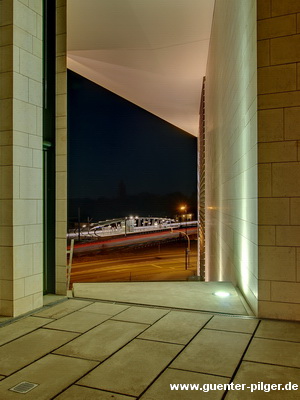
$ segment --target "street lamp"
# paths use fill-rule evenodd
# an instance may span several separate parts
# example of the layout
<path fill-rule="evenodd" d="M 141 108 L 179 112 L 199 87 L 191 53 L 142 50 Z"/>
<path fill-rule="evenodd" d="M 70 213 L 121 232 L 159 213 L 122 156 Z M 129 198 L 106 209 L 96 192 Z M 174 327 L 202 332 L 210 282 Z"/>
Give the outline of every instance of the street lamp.
<path fill-rule="evenodd" d="M 189 261 L 190 245 L 190 239 L 188 235 L 188 234 L 183 231 L 175 231 L 182 234 L 186 236 L 188 243 L 187 242 L 187 247 L 185 253 L 185 269 L 187 270 L 189 267 Z M 171 228 L 171 233 L 173 233 L 173 228 Z"/>
<path fill-rule="evenodd" d="M 184 214 L 186 225 L 185 223 L 186 227 L 185 225 L 186 229 L 186 235 L 187 233 L 187 205 L 185 204 L 186 205 L 182 205 L 180 208 L 180 210 L 184 211 L 184 212 L 183 216 Z"/>

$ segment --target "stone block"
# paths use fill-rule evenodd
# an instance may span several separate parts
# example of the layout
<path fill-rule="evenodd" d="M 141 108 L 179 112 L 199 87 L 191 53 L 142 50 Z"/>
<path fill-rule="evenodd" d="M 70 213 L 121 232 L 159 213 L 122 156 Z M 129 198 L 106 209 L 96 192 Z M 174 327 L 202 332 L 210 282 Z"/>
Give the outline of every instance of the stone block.
<path fill-rule="evenodd" d="M 270 46 L 271 61 L 271 65 L 291 63 L 300 61 L 300 35 L 300 34 L 283 37 L 271 39 Z"/>
<path fill-rule="evenodd" d="M 34 200 L 21 199 L 17 199 L 15 200 L 14 201 L 14 207 L 13 224 L 16 225 L 24 225 L 33 224 L 37 223 L 37 202 Z"/>
<path fill-rule="evenodd" d="M 259 279 L 271 281 L 296 281 L 296 253 L 294 247 L 285 247 L 263 246 L 259 246 Z"/>
<path fill-rule="evenodd" d="M 300 225 L 300 198 L 291 198 L 290 202 L 291 206 L 291 224 L 294 225 Z"/>
<path fill-rule="evenodd" d="M 14 146 L 13 150 L 14 164 L 15 165 L 21 166 L 24 167 L 31 167 L 32 165 L 32 149 L 20 146 Z"/>
<path fill-rule="evenodd" d="M 283 0 L 272 0 L 272 7 L 271 12 L 273 17 L 274 16 L 289 14 L 300 12 L 300 4 L 298 0 L 287 0 L 289 1 Z"/>
<path fill-rule="evenodd" d="M 257 16 L 258 20 L 271 17 L 271 0 L 257 0 Z"/>
<path fill-rule="evenodd" d="M 271 285 L 269 281 L 267 281 L 259 280 L 258 285 L 258 297 L 260 301 L 264 300 L 268 300 L 269 302 L 271 295 Z"/>
<path fill-rule="evenodd" d="M 12 217 L 12 210 L 11 206 L 12 204 L 11 200 L 6 200 L 2 199 L 1 201 L 0 199 L 0 221 L 1 225 L 5 226 L 5 225 L 9 226 L 11 225 Z"/>
<path fill-rule="evenodd" d="M 37 31 L 36 28 L 36 13 L 32 10 L 23 4 L 19 2 L 15 2 L 14 11 L 14 24 L 20 28 L 34 36 L 36 36 Z"/>
<path fill-rule="evenodd" d="M 25 243 L 28 244 L 40 243 L 43 242 L 43 226 L 40 224 L 31 224 L 33 225 L 28 225 L 24 227 L 25 235 Z M 42 260 L 39 261 L 42 262 Z"/>
<path fill-rule="evenodd" d="M 295 34 L 297 33 L 297 19 L 295 14 L 291 15 L 287 15 L 274 18 L 266 19 L 258 21 L 257 28 L 257 34 L 258 40 L 284 36 Z"/>
<path fill-rule="evenodd" d="M 35 37 L 32 37 L 32 46 L 33 46 L 32 50 L 32 54 L 38 57 L 38 58 L 42 58 L 43 52 L 43 44 L 42 40 Z"/>
<path fill-rule="evenodd" d="M 300 304 L 300 282 L 277 282 L 273 281 L 272 283 L 271 281 L 271 300 L 274 301 L 292 303 L 296 304 Z"/>
<path fill-rule="evenodd" d="M 13 73 L 11 72 L 3 72 L 5 73 L 1 73 L 0 82 L 0 93 L 1 99 L 8 99 L 12 97 L 13 81 Z"/>
<path fill-rule="evenodd" d="M 36 117 L 37 115 L 36 110 L 36 106 L 19 100 L 14 100 L 14 129 L 18 131 L 27 133 L 32 134 L 36 134 Z"/>
<path fill-rule="evenodd" d="M 40 292 L 42 292 L 43 288 L 43 274 L 39 274 L 37 275 L 33 275 L 29 277 L 25 277 L 25 296 L 31 295 Z"/>
<path fill-rule="evenodd" d="M 29 0 L 29 4 L 28 4 L 30 9 L 32 9 L 32 10 L 40 15 L 42 15 L 43 10 L 42 3 L 40 0 Z"/>
<path fill-rule="evenodd" d="M 12 199 L 13 195 L 13 167 L 11 166 L 0 166 L 0 198 L 3 199 Z"/>
<path fill-rule="evenodd" d="M 263 143 L 259 143 L 258 150 L 258 156 L 259 162 L 263 163 L 293 161 L 298 161 L 298 146 L 296 141 L 283 141 L 281 142 Z"/>
<path fill-rule="evenodd" d="M 274 163 L 272 167 L 272 181 L 273 197 L 291 197 L 300 196 L 300 185 L 297 184 L 297 182 L 300 182 L 300 162 L 292 162 L 288 163 Z"/>
<path fill-rule="evenodd" d="M 297 85 L 296 80 L 297 75 L 296 70 L 296 63 L 291 64 L 276 66 L 264 67 L 258 69 L 258 94 L 285 92 L 295 90 Z"/>
<path fill-rule="evenodd" d="M 33 273 L 32 263 L 33 261 L 33 256 L 32 245 L 24 245 L 20 246 L 15 246 L 14 249 L 14 278 L 17 279 L 24 278 L 32 275 Z"/>
<path fill-rule="evenodd" d="M 272 188 L 271 183 L 271 164 L 259 164 L 258 167 L 258 196 L 261 197 L 271 197 L 271 193 Z"/>
<path fill-rule="evenodd" d="M 42 94 L 43 96 L 43 90 L 42 83 L 31 79 L 29 79 L 29 102 L 39 107 L 42 107 L 43 105 L 43 99 Z"/>
<path fill-rule="evenodd" d="M 290 208 L 289 207 L 289 199 L 285 198 L 258 198 L 258 220 L 259 224 L 264 225 L 288 225 L 289 223 Z"/>
<path fill-rule="evenodd" d="M 269 40 L 261 40 L 257 42 L 257 63 L 258 67 L 270 66 L 270 45 Z"/>
<path fill-rule="evenodd" d="M 22 49 L 31 53 L 33 49 L 33 47 L 32 34 L 31 34 L 23 29 L 22 29 L 16 25 L 15 24 L 13 29 L 14 39 L 14 45 Z"/>
<path fill-rule="evenodd" d="M 295 107 L 299 106 L 300 102 L 300 91 L 292 91 L 294 92 L 279 93 L 263 94 L 258 96 L 258 109 L 261 110 L 273 108 L 291 107 Z"/>
<path fill-rule="evenodd" d="M 276 229 L 276 245 L 279 246 L 300 246 L 300 226 L 277 226 Z"/>
<path fill-rule="evenodd" d="M 290 107 L 292 108 L 287 108 L 284 110 L 285 124 L 284 129 L 285 127 L 285 138 L 289 140 L 293 139 L 300 140 L 300 107 Z"/>
<path fill-rule="evenodd" d="M 0 113 L 1 117 L 0 122 L 0 131 L 8 131 L 13 128 L 12 127 L 12 99 L 0 99 Z"/>
<path fill-rule="evenodd" d="M 275 245 L 275 226 L 264 226 L 260 225 L 258 228 L 258 241 L 259 245 L 264 246 L 268 246 Z"/>
<path fill-rule="evenodd" d="M 16 72 L 15 72 L 13 76 L 14 80 L 13 89 L 13 97 L 24 102 L 28 102 L 29 96 L 29 87 L 28 78 L 25 76 Z"/>
<path fill-rule="evenodd" d="M 42 199 L 43 183 L 43 175 L 41 169 L 34 168 L 20 167 L 20 197 L 24 199 Z"/>
<path fill-rule="evenodd" d="M 20 52 L 20 73 L 30 78 L 39 82 L 42 82 L 42 73 L 43 69 L 42 60 L 36 56 L 31 53 L 28 52 L 21 49 Z"/>
<path fill-rule="evenodd" d="M 2 26 L 0 24 L 0 46 L 3 46 L 12 45 L 13 41 L 13 27 L 12 25 Z M 2 15 L 1 16 L 2 18 Z"/>

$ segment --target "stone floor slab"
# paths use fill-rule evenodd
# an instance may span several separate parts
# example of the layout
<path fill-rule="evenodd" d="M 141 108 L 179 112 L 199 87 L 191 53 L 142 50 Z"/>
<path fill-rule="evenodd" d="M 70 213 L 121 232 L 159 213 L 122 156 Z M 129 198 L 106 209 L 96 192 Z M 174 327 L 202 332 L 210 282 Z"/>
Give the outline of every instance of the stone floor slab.
<path fill-rule="evenodd" d="M 8 375 L 29 364 L 78 336 L 77 334 L 68 332 L 55 331 L 44 329 L 40 329 L 19 338 L 0 347 L 0 374 Z"/>
<path fill-rule="evenodd" d="M 255 319 L 245 318 L 241 318 L 225 316 L 214 316 L 209 322 L 206 326 L 207 329 L 221 330 L 228 331 L 252 334 L 257 326 L 259 320 Z"/>
<path fill-rule="evenodd" d="M 221 400 L 224 393 L 224 391 L 203 391 L 203 385 L 214 384 L 224 384 L 229 383 L 229 378 L 220 377 L 192 372 L 173 369 L 169 368 L 160 376 L 140 398 L 142 400 L 159 400 L 157 399 L 166 400 L 198 400 L 202 398 L 206 400 Z M 202 390 L 171 390 L 170 385 L 173 384 L 198 384 Z M 207 386 L 204 386 L 204 390 L 206 390 Z"/>
<path fill-rule="evenodd" d="M 180 344 L 186 344 L 205 324 L 212 316 L 208 314 L 203 314 L 190 312 L 176 311 L 172 311 L 165 316 L 152 326 L 141 334 L 139 337 L 145 339 L 161 341 Z"/>
<path fill-rule="evenodd" d="M 122 395 L 91 388 L 79 386 L 80 385 L 73 385 L 68 389 L 64 392 L 55 398 L 55 400 L 134 400 L 136 397 L 126 396 Z"/>
<path fill-rule="evenodd" d="M 97 365 L 96 362 L 49 354 L 18 372 L 0 382 L 0 400 L 17 400 L 21 399 L 32 400 L 49 400 L 69 386 Z M 39 385 L 31 391 L 26 394 L 21 394 L 10 391 L 9 389 L 23 381 L 35 383 Z"/>
<path fill-rule="evenodd" d="M 285 366 L 295 367 L 300 368 L 300 343 L 280 341 L 271 339 L 254 338 L 251 343 L 245 355 L 244 360 L 278 365 Z"/>
<path fill-rule="evenodd" d="M 173 344 L 135 339 L 119 351 L 78 382 L 80 384 L 96 388 L 134 396 L 140 395 L 147 387 L 181 350 L 182 346 Z"/>
<path fill-rule="evenodd" d="M 191 342 L 171 365 L 170 367 L 191 371 L 224 376 L 227 377 L 231 377 L 235 370 L 251 338 L 252 335 L 232 332 L 218 331 L 203 329 Z"/>
<path fill-rule="evenodd" d="M 93 328 L 108 319 L 109 319 L 109 315 L 104 315 L 86 312 L 76 311 L 49 324 L 45 327 L 51 329 L 55 329 L 83 333 Z"/>
<path fill-rule="evenodd" d="M 135 307 L 133 306 L 113 317 L 112 319 L 133 322 L 149 324 L 152 324 L 162 317 L 167 314 L 170 310 L 158 309 L 146 307 Z"/>
<path fill-rule="evenodd" d="M 300 342 L 300 322 L 275 321 L 267 320 L 262 320 L 255 334 L 255 337 L 274 339 L 289 341 Z"/>
<path fill-rule="evenodd" d="M 2 345 L 17 338 L 22 336 L 35 330 L 49 323 L 54 320 L 50 319 L 43 318 L 28 316 L 30 317 L 23 318 L 12 323 L 4 326 L 0 328 L 0 345 Z"/>
<path fill-rule="evenodd" d="M 243 361 L 233 381 L 236 384 L 257 385 L 260 381 L 264 384 L 280 384 L 285 385 L 291 382 L 299 385 L 300 381 L 300 370 L 296 368 L 283 367 L 272 365 L 262 364 Z M 228 391 L 225 400 L 263 400 L 267 399 L 278 400 L 295 400 L 300 398 L 300 388 L 296 391 L 278 390 L 267 392 L 260 390 L 251 392 L 250 388 L 243 391 Z M 267 391 L 269 389 L 265 386 L 264 387 Z"/>
<path fill-rule="evenodd" d="M 91 304 L 93 302 L 88 301 L 78 300 L 67 300 L 55 305 L 51 307 L 46 307 L 41 311 L 35 314 L 35 316 L 50 318 L 57 319 L 62 317 L 70 313 L 83 308 Z"/>
<path fill-rule="evenodd" d="M 74 283 L 73 288 L 75 297 L 80 298 L 86 298 L 128 303 L 177 308 L 192 310 L 248 315 L 247 311 L 244 306 L 236 290 L 232 284 L 228 282 L 131 282 L 109 282 L 105 283 Z M 232 295 L 224 299 L 214 295 L 215 291 L 226 291 Z"/>
<path fill-rule="evenodd" d="M 109 320 L 104 322 L 98 326 L 57 350 L 55 353 L 65 355 L 101 361 L 105 359 L 138 335 L 148 327 L 144 324 L 130 323 L 126 322 Z"/>
<path fill-rule="evenodd" d="M 98 313 L 113 316 L 129 308 L 129 306 L 128 306 L 117 304 L 108 303 L 94 302 L 87 307 L 81 310 L 81 311 L 85 312 Z"/>

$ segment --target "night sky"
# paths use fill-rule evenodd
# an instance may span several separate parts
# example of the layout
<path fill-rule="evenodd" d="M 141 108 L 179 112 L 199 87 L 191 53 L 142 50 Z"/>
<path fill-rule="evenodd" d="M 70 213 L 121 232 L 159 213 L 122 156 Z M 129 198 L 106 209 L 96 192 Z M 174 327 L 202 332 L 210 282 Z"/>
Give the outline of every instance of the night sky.
<path fill-rule="evenodd" d="M 197 186 L 197 138 L 187 133 L 75 73 L 68 70 L 68 183 L 69 209 L 71 214 L 75 213 L 76 207 L 81 206 L 83 214 L 98 214 L 91 216 L 99 219 L 124 216 L 123 213 L 141 211 L 149 215 L 170 213 L 170 198 L 174 193 L 174 202 L 180 201 L 180 196 L 190 202 L 195 201 Z M 91 203 L 96 204 L 98 198 L 103 200 L 94 208 L 102 210 L 98 212 L 91 210 Z M 109 199 L 114 208 L 103 206 L 103 201 Z M 151 201 L 146 205 L 147 194 L 156 205 L 151 208 Z M 169 202 L 164 201 L 167 197 Z"/>

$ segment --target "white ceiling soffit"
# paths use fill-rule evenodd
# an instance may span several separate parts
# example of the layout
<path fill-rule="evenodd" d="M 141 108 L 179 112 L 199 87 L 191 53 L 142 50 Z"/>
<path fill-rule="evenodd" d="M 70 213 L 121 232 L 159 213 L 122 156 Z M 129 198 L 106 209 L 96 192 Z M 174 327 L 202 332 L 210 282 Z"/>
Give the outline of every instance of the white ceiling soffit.
<path fill-rule="evenodd" d="M 196 136 L 198 135 L 200 94 L 202 85 L 202 79 L 205 74 L 213 10 L 215 0 L 68 0 L 67 19 L 68 25 L 67 30 L 68 68 L 178 127 Z"/>

